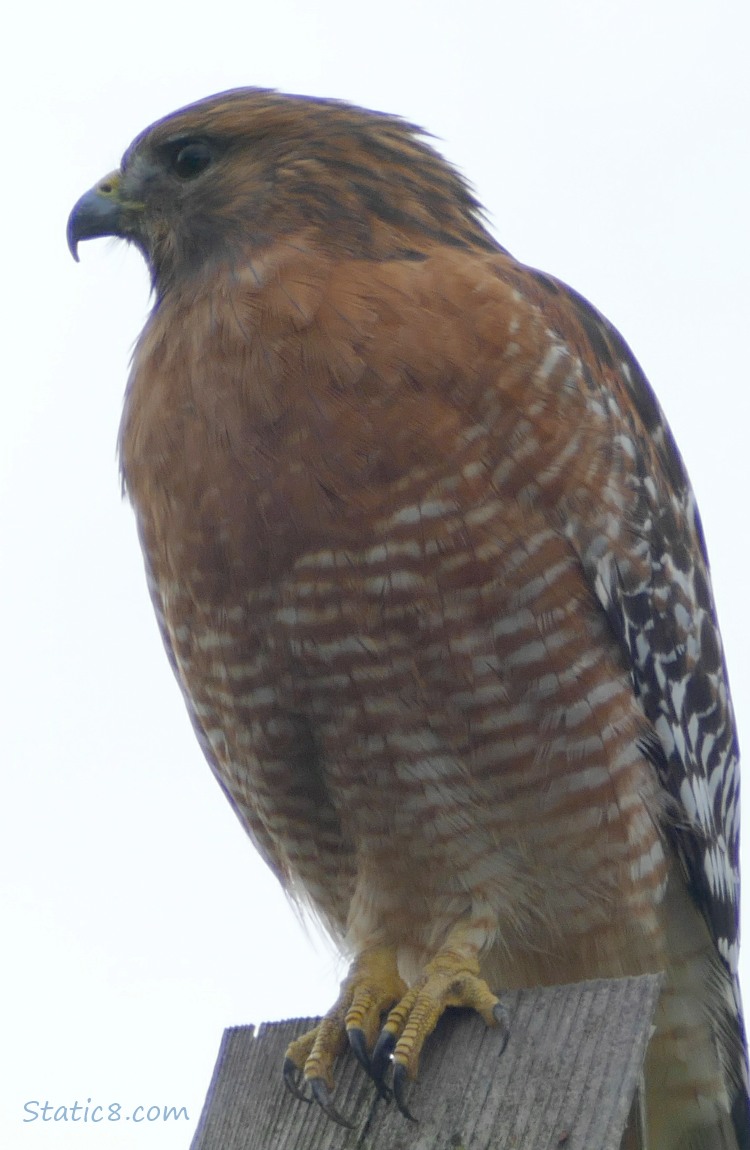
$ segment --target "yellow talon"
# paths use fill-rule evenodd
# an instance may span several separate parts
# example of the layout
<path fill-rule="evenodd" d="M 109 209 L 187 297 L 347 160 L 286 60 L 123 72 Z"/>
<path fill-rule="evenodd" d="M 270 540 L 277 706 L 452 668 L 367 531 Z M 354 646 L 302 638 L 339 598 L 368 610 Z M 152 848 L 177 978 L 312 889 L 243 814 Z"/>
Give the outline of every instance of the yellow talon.
<path fill-rule="evenodd" d="M 480 975 L 478 949 L 470 924 L 463 924 L 452 931 L 443 947 L 425 967 L 419 979 L 389 1013 L 373 1053 L 373 1069 L 376 1076 L 382 1077 L 392 1057 L 398 1077 L 399 1090 L 402 1090 L 404 1075 L 411 1079 L 416 1077 L 420 1056 L 425 1042 L 447 1007 L 465 1007 L 478 1011 L 488 1026 L 505 1025 L 504 1013 L 499 1000 Z M 397 1099 L 402 1110 L 410 1116 L 400 1101 L 397 1091 Z"/>
<path fill-rule="evenodd" d="M 490 1027 L 498 1024 L 495 1010 L 500 1001 L 479 974 L 479 964 L 477 960 L 458 953 L 445 950 L 425 966 L 422 976 L 390 1013 L 383 1029 L 397 1039 L 393 1053 L 394 1063 L 403 1065 L 410 1079 L 415 1079 L 420 1055 L 426 1039 L 432 1032 L 447 1007 L 464 1007 L 476 1010 Z"/>
<path fill-rule="evenodd" d="M 300 1079 L 310 1086 L 312 1095 L 336 1121 L 347 1123 L 333 1108 L 329 1095 L 333 1088 L 333 1066 L 348 1041 L 355 1054 L 386 1095 L 383 1079 L 390 1063 L 394 1063 L 394 1095 L 401 1111 L 412 1118 L 404 1101 L 404 1082 L 415 1078 L 423 1045 L 447 1007 L 466 1007 L 477 1011 L 489 1026 L 506 1024 L 500 1001 L 481 977 L 477 951 L 467 930 L 455 930 L 442 950 L 425 966 L 419 980 L 408 990 L 398 974 L 395 948 L 381 947 L 364 952 L 353 961 L 337 1000 L 318 1026 L 290 1044 L 286 1057 L 285 1081 L 297 1096 L 301 1098 Z M 384 1011 L 390 1011 L 381 1030 L 379 1022 Z"/>
<path fill-rule="evenodd" d="M 353 1035 L 352 1045 L 360 1061 L 364 1061 L 362 1052 L 371 1049 L 379 1030 L 381 1016 L 404 994 L 406 987 L 398 973 L 395 949 L 383 947 L 364 952 L 355 959 L 341 987 L 337 1001 L 318 1025 L 291 1043 L 287 1049 L 285 1063 L 297 1068 L 308 1083 L 323 1082 L 329 1091 L 333 1089 L 333 1068 L 336 1059 L 346 1046 L 348 1033 Z M 290 1075 L 285 1075 L 288 1085 Z"/>

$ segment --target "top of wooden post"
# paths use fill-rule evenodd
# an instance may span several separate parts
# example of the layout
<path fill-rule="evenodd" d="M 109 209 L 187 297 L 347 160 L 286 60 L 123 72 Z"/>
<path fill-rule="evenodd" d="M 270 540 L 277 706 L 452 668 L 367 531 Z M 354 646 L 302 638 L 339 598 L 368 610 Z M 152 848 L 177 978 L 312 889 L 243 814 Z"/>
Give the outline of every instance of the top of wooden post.
<path fill-rule="evenodd" d="M 336 1107 L 354 1123 L 351 1131 L 334 1123 L 314 1104 L 307 1105 L 293 1098 L 282 1085 L 281 1067 L 287 1043 L 316 1023 L 314 1019 L 262 1024 L 256 1037 L 252 1026 L 226 1030 L 192 1150 L 491 1150 L 613 1150 L 642 1147 L 636 1121 L 628 1123 L 651 1030 L 662 977 L 658 975 L 507 992 L 502 997 L 510 1018 L 510 1039 L 501 1054 L 501 1032 L 490 1029 L 471 1011 L 448 1011 L 422 1053 L 419 1081 L 410 1088 L 409 1104 L 419 1120 L 415 1125 L 404 1118 L 394 1106 L 377 1099 L 375 1088 L 350 1052 L 338 1061 L 334 1099 Z"/>

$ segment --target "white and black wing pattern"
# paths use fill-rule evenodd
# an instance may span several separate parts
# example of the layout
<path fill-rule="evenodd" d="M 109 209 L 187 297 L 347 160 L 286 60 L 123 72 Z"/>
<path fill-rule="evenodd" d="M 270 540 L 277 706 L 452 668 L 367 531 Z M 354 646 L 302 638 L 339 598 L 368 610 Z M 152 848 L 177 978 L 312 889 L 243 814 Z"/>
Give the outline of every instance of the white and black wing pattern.
<path fill-rule="evenodd" d="M 739 748 L 723 649 L 710 580 L 708 558 L 699 513 L 684 464 L 658 401 L 632 353 L 616 331 L 596 314 L 631 404 L 622 406 L 632 442 L 643 446 L 633 459 L 629 480 L 635 500 L 628 562 L 613 562 L 602 603 L 628 656 L 636 694 L 659 739 L 649 750 L 665 789 L 676 801 L 685 824 L 674 826 L 674 846 L 685 867 L 690 890 L 708 922 L 718 950 L 730 971 L 737 972 L 739 935 Z"/>
<path fill-rule="evenodd" d="M 726 1056 L 734 1065 L 732 1077 L 747 1088 L 747 1050 L 737 972 L 739 940 L 739 748 L 720 631 L 718 625 L 701 522 L 687 473 L 663 412 L 641 368 L 619 333 L 584 299 L 551 277 L 536 273 L 540 290 L 573 311 L 580 336 L 576 343 L 586 386 L 608 417 L 615 449 L 612 462 L 625 492 L 626 512 L 610 537 L 600 528 L 591 533 L 581 519 L 572 518 L 568 532 L 630 667 L 634 691 L 654 732 L 644 748 L 670 801 L 667 834 L 683 868 L 688 889 L 707 922 L 725 973 L 726 1018 L 719 1024 Z M 740 1146 L 750 1146 L 750 1107 L 741 1090 L 732 1113 Z"/>

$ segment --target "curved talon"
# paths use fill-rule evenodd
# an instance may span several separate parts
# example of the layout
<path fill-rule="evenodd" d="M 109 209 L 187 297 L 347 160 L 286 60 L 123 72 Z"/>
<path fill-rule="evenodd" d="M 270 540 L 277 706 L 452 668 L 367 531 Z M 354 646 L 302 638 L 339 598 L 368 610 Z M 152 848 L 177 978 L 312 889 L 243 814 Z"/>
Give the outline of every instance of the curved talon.
<path fill-rule="evenodd" d="M 416 1123 L 418 1120 L 410 1111 L 405 1101 L 404 1092 L 408 1079 L 406 1068 L 402 1063 L 396 1063 L 394 1067 L 393 1078 L 393 1095 L 397 1106 L 401 1114 L 409 1120 Z"/>
<path fill-rule="evenodd" d="M 286 1087 L 295 1098 L 309 1104 L 312 1100 L 307 1094 L 305 1088 L 305 1084 L 302 1077 L 302 1072 L 293 1060 L 287 1057 L 284 1061 L 282 1071 L 284 1083 Z M 300 1081 L 304 1082 L 301 1088 Z"/>
<path fill-rule="evenodd" d="M 492 1012 L 498 1027 L 503 1033 L 503 1039 L 501 1048 L 497 1054 L 502 1054 L 506 1047 L 510 1034 L 510 1029 L 508 1012 L 499 1000 L 493 1008 Z"/>
<path fill-rule="evenodd" d="M 389 1031 L 384 1029 L 380 1034 L 374 1048 L 371 1059 L 371 1075 L 377 1083 L 382 1083 L 391 1061 L 391 1057 L 396 1044 L 396 1036 Z"/>
<path fill-rule="evenodd" d="M 372 1075 L 372 1067 L 370 1057 L 367 1048 L 365 1035 L 363 1030 L 358 1027 L 352 1027 L 347 1030 L 347 1035 L 349 1046 L 360 1064 L 368 1075 Z"/>
<path fill-rule="evenodd" d="M 325 1082 L 322 1078 L 313 1078 L 308 1080 L 310 1084 L 313 1097 L 318 1104 L 330 1119 L 343 1126 L 352 1129 L 354 1124 L 337 1111 L 332 1102 L 330 1092 Z"/>
<path fill-rule="evenodd" d="M 360 1028 L 350 1028 L 347 1032 L 350 1048 L 365 1071 L 375 1084 L 379 1095 L 385 1101 L 390 1100 L 391 1092 L 382 1079 L 375 1076 L 371 1059 L 367 1049 L 364 1031 Z"/>

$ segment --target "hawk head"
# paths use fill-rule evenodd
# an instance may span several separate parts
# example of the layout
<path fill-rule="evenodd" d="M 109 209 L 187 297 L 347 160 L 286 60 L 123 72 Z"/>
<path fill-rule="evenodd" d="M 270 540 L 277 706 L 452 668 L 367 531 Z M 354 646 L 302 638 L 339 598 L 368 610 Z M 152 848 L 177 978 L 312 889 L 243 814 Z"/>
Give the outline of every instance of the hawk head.
<path fill-rule="evenodd" d="M 252 87 L 219 94 L 183 109 L 157 122 L 138 136 L 125 153 L 120 168 L 100 181 L 77 202 L 68 221 L 68 242 L 75 259 L 79 241 L 112 234 L 136 244 L 147 260 L 157 292 L 208 264 L 231 265 L 281 239 L 323 240 L 327 251 L 363 258 L 420 255 L 429 241 L 499 250 L 485 229 L 480 208 L 463 178 L 421 138 L 420 130 L 399 118 L 332 101 L 285 95 Z"/>

